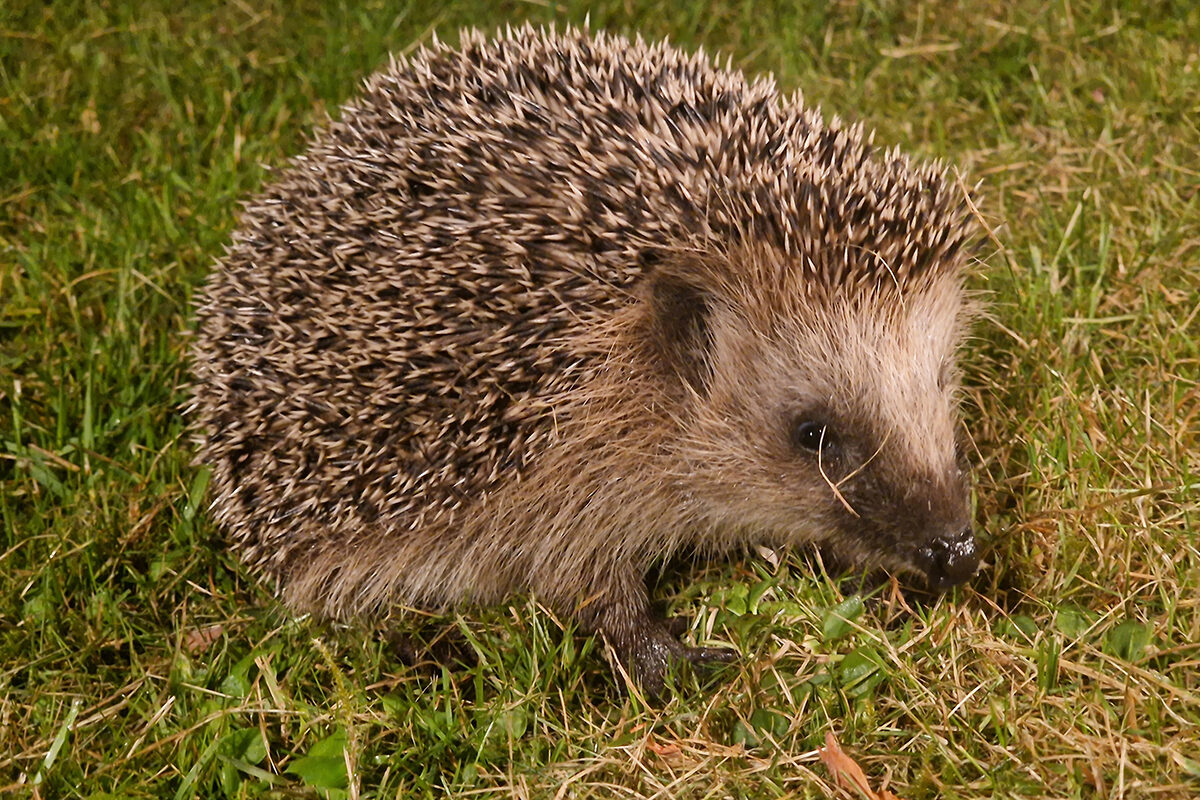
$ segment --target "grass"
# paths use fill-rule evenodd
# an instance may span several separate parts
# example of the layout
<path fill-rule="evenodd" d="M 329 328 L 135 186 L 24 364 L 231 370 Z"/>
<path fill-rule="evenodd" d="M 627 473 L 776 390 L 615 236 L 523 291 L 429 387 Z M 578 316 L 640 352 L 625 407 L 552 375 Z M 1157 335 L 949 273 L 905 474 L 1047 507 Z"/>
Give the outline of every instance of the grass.
<path fill-rule="evenodd" d="M 856 797 L 834 786 L 815 752 L 832 731 L 877 785 L 906 798 L 1180 798 L 1200 795 L 1200 50 L 1200 13 L 1192 2 L 1025 0 L 674 4 L 643 2 L 352 2 L 169 3 L 140 0 L 18 2 L 0 5 L 0 795 L 54 798 L 229 797 Z M 848 597 L 805 556 L 669 569 L 658 594 L 695 619 L 694 634 L 731 641 L 745 657 L 707 683 L 685 676 L 673 701 L 650 709 L 616 689 L 594 642 L 567 633 L 531 599 L 430 625 L 459 632 L 479 654 L 478 665 L 436 672 L 405 670 L 377 635 L 287 618 L 224 551 L 203 510 L 204 472 L 193 467 L 181 414 L 190 295 L 219 255 L 244 199 L 373 68 L 432 33 L 523 20 L 583 21 L 704 47 L 750 72 L 770 71 L 829 112 L 868 122 L 882 141 L 960 165 L 980 186 L 980 206 L 997 231 L 977 283 L 994 305 L 967 353 L 969 423 L 976 446 L 978 521 L 985 534 L 988 564 L 974 584 L 937 603 L 912 608 L 890 590 L 867 605 Z"/>

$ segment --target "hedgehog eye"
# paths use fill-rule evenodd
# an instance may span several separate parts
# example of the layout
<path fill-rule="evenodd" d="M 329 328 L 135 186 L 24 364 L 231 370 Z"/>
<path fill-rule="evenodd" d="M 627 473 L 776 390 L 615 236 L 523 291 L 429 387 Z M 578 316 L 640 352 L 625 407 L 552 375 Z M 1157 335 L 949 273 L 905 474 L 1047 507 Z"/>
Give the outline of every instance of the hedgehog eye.
<path fill-rule="evenodd" d="M 816 453 L 823 449 L 828 450 L 833 446 L 833 437 L 828 427 L 825 423 L 809 419 L 800 419 L 794 425 L 792 431 L 792 443 L 796 448 Z"/>

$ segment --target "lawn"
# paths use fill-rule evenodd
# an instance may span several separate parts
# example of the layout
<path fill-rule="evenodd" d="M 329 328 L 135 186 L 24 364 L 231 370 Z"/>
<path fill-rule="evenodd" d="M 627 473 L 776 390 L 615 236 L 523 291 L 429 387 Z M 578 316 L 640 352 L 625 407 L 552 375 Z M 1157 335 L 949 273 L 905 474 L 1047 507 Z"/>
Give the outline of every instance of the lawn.
<path fill-rule="evenodd" d="M 48 798 L 241 797 L 862 797 L 838 785 L 817 752 L 831 732 L 872 784 L 903 798 L 1180 798 L 1200 796 L 1200 13 L 1193 2 L 1041 0 L 672 3 L 626 0 L 599 2 L 162 2 L 158 0 L 10 0 L 0 6 L 0 796 Z M 713 676 L 682 676 L 671 700 L 648 706 L 618 687 L 596 642 L 566 630 L 531 598 L 453 618 L 392 620 L 391 629 L 461 637 L 476 662 L 409 670 L 379 630 L 290 618 L 229 553 L 205 513 L 205 472 L 194 465 L 184 418 L 191 299 L 236 224 L 238 208 L 374 68 L 436 34 L 452 42 L 465 24 L 493 29 L 515 21 L 583 23 L 702 48 L 750 73 L 770 72 L 829 114 L 866 122 L 880 142 L 956 165 L 973 184 L 981 214 L 991 228 L 973 284 L 991 303 L 963 356 L 984 567 L 971 585 L 929 602 L 888 587 L 863 602 L 806 553 L 664 568 L 656 595 L 695 620 L 689 637 L 724 641 L 742 652 L 741 662 Z"/>

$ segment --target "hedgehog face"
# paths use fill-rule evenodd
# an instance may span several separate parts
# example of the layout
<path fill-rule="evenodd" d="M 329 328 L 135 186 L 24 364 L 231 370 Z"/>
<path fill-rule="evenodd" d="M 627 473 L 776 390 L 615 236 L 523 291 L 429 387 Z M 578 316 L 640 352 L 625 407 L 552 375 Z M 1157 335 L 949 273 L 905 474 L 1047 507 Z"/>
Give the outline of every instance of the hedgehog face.
<path fill-rule="evenodd" d="M 695 401 L 694 427 L 686 436 L 689 470 L 705 486 L 693 488 L 696 495 L 712 499 L 718 529 L 748 530 L 774 543 L 816 542 L 830 545 L 841 558 L 864 566 L 921 572 L 932 588 L 941 589 L 967 580 L 978 565 L 969 512 L 969 481 L 961 451 L 954 357 L 962 331 L 962 292 L 956 277 L 909 292 L 893 291 L 870 297 L 835 296 L 793 309 L 771 308 L 769 321 L 758 316 L 764 303 L 706 301 L 707 371 Z"/>
<path fill-rule="evenodd" d="M 961 337 L 963 304 L 957 281 L 948 281 L 897 297 L 893 307 L 870 303 L 871 313 L 852 309 L 833 317 L 846 327 L 834 333 L 838 346 L 823 392 L 831 423 L 821 432 L 829 442 L 818 442 L 816 455 L 843 512 L 830 520 L 840 533 L 833 541 L 849 543 L 849 555 L 894 569 L 923 572 L 931 588 L 940 589 L 965 581 L 976 571 L 978 560 L 970 524 L 969 481 L 961 440 L 955 356 Z M 813 436 L 810 424 L 798 445 L 805 450 Z M 833 470 L 823 467 L 827 448 Z"/>

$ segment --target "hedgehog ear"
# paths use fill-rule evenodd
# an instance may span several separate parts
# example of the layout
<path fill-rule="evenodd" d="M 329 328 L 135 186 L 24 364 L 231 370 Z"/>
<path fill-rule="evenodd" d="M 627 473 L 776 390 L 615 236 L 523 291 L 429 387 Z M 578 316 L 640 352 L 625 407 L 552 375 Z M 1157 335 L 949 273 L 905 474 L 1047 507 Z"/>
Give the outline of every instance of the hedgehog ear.
<path fill-rule="evenodd" d="M 657 270 L 648 275 L 649 293 L 650 338 L 653 343 L 656 356 L 665 372 L 672 373 L 683 383 L 702 396 L 707 394 L 711 373 L 711 337 L 709 321 L 712 306 L 708 292 L 702 287 L 680 275 Z"/>

